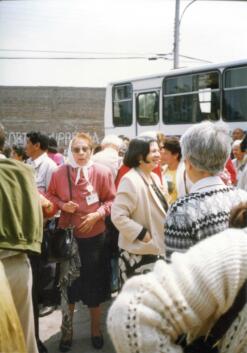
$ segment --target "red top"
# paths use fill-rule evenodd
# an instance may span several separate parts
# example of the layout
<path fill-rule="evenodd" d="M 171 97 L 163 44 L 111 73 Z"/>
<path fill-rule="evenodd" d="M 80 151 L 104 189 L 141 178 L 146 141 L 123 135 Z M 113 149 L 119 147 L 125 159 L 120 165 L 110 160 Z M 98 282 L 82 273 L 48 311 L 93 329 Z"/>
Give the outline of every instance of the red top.
<path fill-rule="evenodd" d="M 57 152 L 58 153 L 47 152 L 48 157 L 52 159 L 58 166 L 64 164 L 64 158 L 62 154 Z"/>
<path fill-rule="evenodd" d="M 236 185 L 237 181 L 237 172 L 235 167 L 232 162 L 231 158 L 229 157 L 225 165 L 225 167 L 229 173 L 231 178 L 231 181 L 233 185 Z"/>
<path fill-rule="evenodd" d="M 93 187 L 93 193 L 97 192 L 99 201 L 97 201 L 89 206 L 85 198 L 91 194 L 87 189 L 89 184 L 82 174 L 76 186 L 75 183 L 77 169 L 70 167 L 70 174 L 72 185 L 72 201 L 79 204 L 79 208 L 72 214 L 62 211 L 63 204 L 71 200 L 70 199 L 69 187 L 67 173 L 67 165 L 62 165 L 53 173 L 46 197 L 56 206 L 61 210 L 61 214 L 58 226 L 62 228 L 67 228 L 70 224 L 75 226 L 74 232 L 75 236 L 89 238 L 87 237 L 92 237 L 101 233 L 105 230 L 105 224 L 104 220 L 105 216 L 110 215 L 110 211 L 112 203 L 115 197 L 115 187 L 112 174 L 110 170 L 102 165 L 96 164 L 96 163 L 88 168 L 88 177 L 89 181 Z M 79 231 L 78 227 L 82 222 L 81 217 L 97 211 L 103 216 L 94 226 L 90 232 L 82 233 Z"/>

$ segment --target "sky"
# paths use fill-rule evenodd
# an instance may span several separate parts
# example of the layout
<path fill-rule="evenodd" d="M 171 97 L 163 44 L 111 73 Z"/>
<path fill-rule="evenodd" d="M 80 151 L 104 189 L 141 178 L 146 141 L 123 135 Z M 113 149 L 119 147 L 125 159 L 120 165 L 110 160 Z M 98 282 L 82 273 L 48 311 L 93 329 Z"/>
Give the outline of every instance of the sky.
<path fill-rule="evenodd" d="M 172 54 L 173 46 L 175 7 L 175 0 L 30 0 L 4 1 L 0 2 L 0 85 L 98 87 L 105 87 L 109 82 L 128 79 L 134 77 L 165 72 L 173 68 Z M 197 0 L 192 3 L 183 14 L 180 24 L 180 54 L 215 63 L 247 58 L 246 34 L 247 30 L 247 1 L 237 1 Z M 203 61 L 189 59 L 180 56 L 180 67 L 191 67 L 197 65 L 204 65 Z M 180 14 L 191 1 L 181 0 Z M 160 54 L 167 54 L 166 59 L 148 60 Z M 20 59 L 22 56 L 29 59 Z"/>

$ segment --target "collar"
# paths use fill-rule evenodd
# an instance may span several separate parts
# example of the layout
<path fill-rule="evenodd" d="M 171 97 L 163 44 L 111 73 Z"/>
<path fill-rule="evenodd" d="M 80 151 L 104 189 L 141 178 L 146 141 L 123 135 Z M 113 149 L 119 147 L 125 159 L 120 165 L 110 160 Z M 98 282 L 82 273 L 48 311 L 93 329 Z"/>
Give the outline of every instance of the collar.
<path fill-rule="evenodd" d="M 43 162 L 47 157 L 48 157 L 46 152 L 44 152 L 44 153 L 34 160 L 31 159 L 30 164 L 34 166 L 34 168 L 38 168 Z"/>
<path fill-rule="evenodd" d="M 200 192 L 198 193 L 209 191 L 213 189 L 216 189 L 225 187 L 225 185 L 221 178 L 218 176 L 212 176 L 208 177 L 201 179 L 194 184 L 192 186 L 190 192 L 191 193 Z"/>
<path fill-rule="evenodd" d="M 135 169 L 137 173 L 141 176 L 144 181 L 145 184 L 147 185 L 151 185 L 153 181 L 152 182 L 151 172 L 149 177 L 138 167 L 136 167 Z"/>
<path fill-rule="evenodd" d="M 149 179 L 142 170 L 138 167 L 135 168 L 136 173 L 137 172 L 144 182 L 144 183 L 148 188 L 150 190 L 151 194 L 158 206 L 162 213 L 166 214 L 166 211 L 164 207 L 163 208 L 163 204 L 160 199 L 156 192 L 152 186 L 154 184 L 157 188 L 159 191 L 159 187 L 156 184 L 154 178 L 155 178 L 155 174 L 152 172 L 150 173 L 150 177 Z M 166 201 L 165 197 L 163 194 L 161 190 L 160 191 L 161 195 L 164 197 L 165 203 Z"/>
<path fill-rule="evenodd" d="M 93 164 L 93 161 L 91 160 L 89 160 L 87 164 L 88 165 L 76 167 L 73 168 L 76 170 L 76 175 L 75 184 L 77 185 L 82 174 L 87 182 L 87 183 L 91 185 L 89 178 L 89 170 Z"/>
<path fill-rule="evenodd" d="M 0 159 L 6 159 L 7 158 L 1 151 L 0 154 Z"/>
<path fill-rule="evenodd" d="M 241 167 L 241 166 L 246 164 L 247 162 L 247 155 L 245 155 L 241 161 L 240 161 L 235 158 L 235 160 L 237 167 Z"/>

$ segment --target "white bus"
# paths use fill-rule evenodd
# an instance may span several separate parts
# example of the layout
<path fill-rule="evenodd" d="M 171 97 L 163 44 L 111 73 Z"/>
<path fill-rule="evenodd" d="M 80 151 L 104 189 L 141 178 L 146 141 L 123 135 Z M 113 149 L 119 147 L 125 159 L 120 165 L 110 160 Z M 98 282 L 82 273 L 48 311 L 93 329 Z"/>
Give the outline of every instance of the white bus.
<path fill-rule="evenodd" d="M 110 83 L 106 90 L 105 113 L 104 121 L 105 127 L 105 134 L 125 135 L 129 137 L 133 137 L 150 130 L 161 131 L 166 135 L 181 135 L 192 124 L 207 119 L 214 121 L 221 119 L 229 124 L 231 130 L 239 127 L 247 131 L 247 60 L 217 64 L 212 64 L 201 67 L 173 70 L 163 74 L 137 78 L 130 80 Z"/>

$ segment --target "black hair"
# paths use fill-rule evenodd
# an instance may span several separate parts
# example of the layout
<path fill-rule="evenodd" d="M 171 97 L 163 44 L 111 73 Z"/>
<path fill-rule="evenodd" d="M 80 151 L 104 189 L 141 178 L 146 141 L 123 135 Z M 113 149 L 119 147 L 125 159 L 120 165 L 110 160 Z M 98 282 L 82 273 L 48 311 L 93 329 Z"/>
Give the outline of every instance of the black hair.
<path fill-rule="evenodd" d="M 97 145 L 93 148 L 93 154 L 95 154 L 101 151 L 102 151 L 102 146 L 99 144 Z"/>
<path fill-rule="evenodd" d="M 24 161 L 28 159 L 28 156 L 26 155 L 24 146 L 21 144 L 19 144 L 15 145 L 15 143 L 12 147 L 12 149 L 20 158 L 21 156 Z"/>
<path fill-rule="evenodd" d="M 146 158 L 147 156 L 150 152 L 150 144 L 153 142 L 157 142 L 157 140 L 153 138 L 144 136 L 141 137 L 135 138 L 130 141 L 128 148 L 124 157 L 123 163 L 127 166 L 131 168 L 140 166 L 139 165 L 141 160 L 142 160 L 147 163 Z"/>
<path fill-rule="evenodd" d="M 242 152 L 246 152 L 247 148 L 247 134 L 246 134 L 242 141 L 240 145 L 240 148 Z"/>
<path fill-rule="evenodd" d="M 44 151 L 48 149 L 49 139 L 50 138 L 46 135 L 42 133 L 34 131 L 32 131 L 26 134 L 27 138 L 29 138 L 29 139 L 33 145 L 39 143 L 40 145 L 40 149 Z"/>
<path fill-rule="evenodd" d="M 181 152 L 181 148 L 179 140 L 177 137 L 167 137 L 164 142 L 161 146 L 161 148 L 163 148 L 169 151 L 173 154 L 178 154 L 178 160 L 180 161 L 182 156 Z"/>
<path fill-rule="evenodd" d="M 125 140 L 130 141 L 130 138 L 124 135 L 118 135 L 118 137 L 122 139 L 124 141 Z"/>
<path fill-rule="evenodd" d="M 3 154 L 8 158 L 10 158 L 11 154 L 11 147 L 9 145 L 5 145 L 2 151 Z"/>
<path fill-rule="evenodd" d="M 57 153 L 57 147 L 58 147 L 56 139 L 53 137 L 49 137 L 48 146 L 48 152 L 55 153 Z"/>

